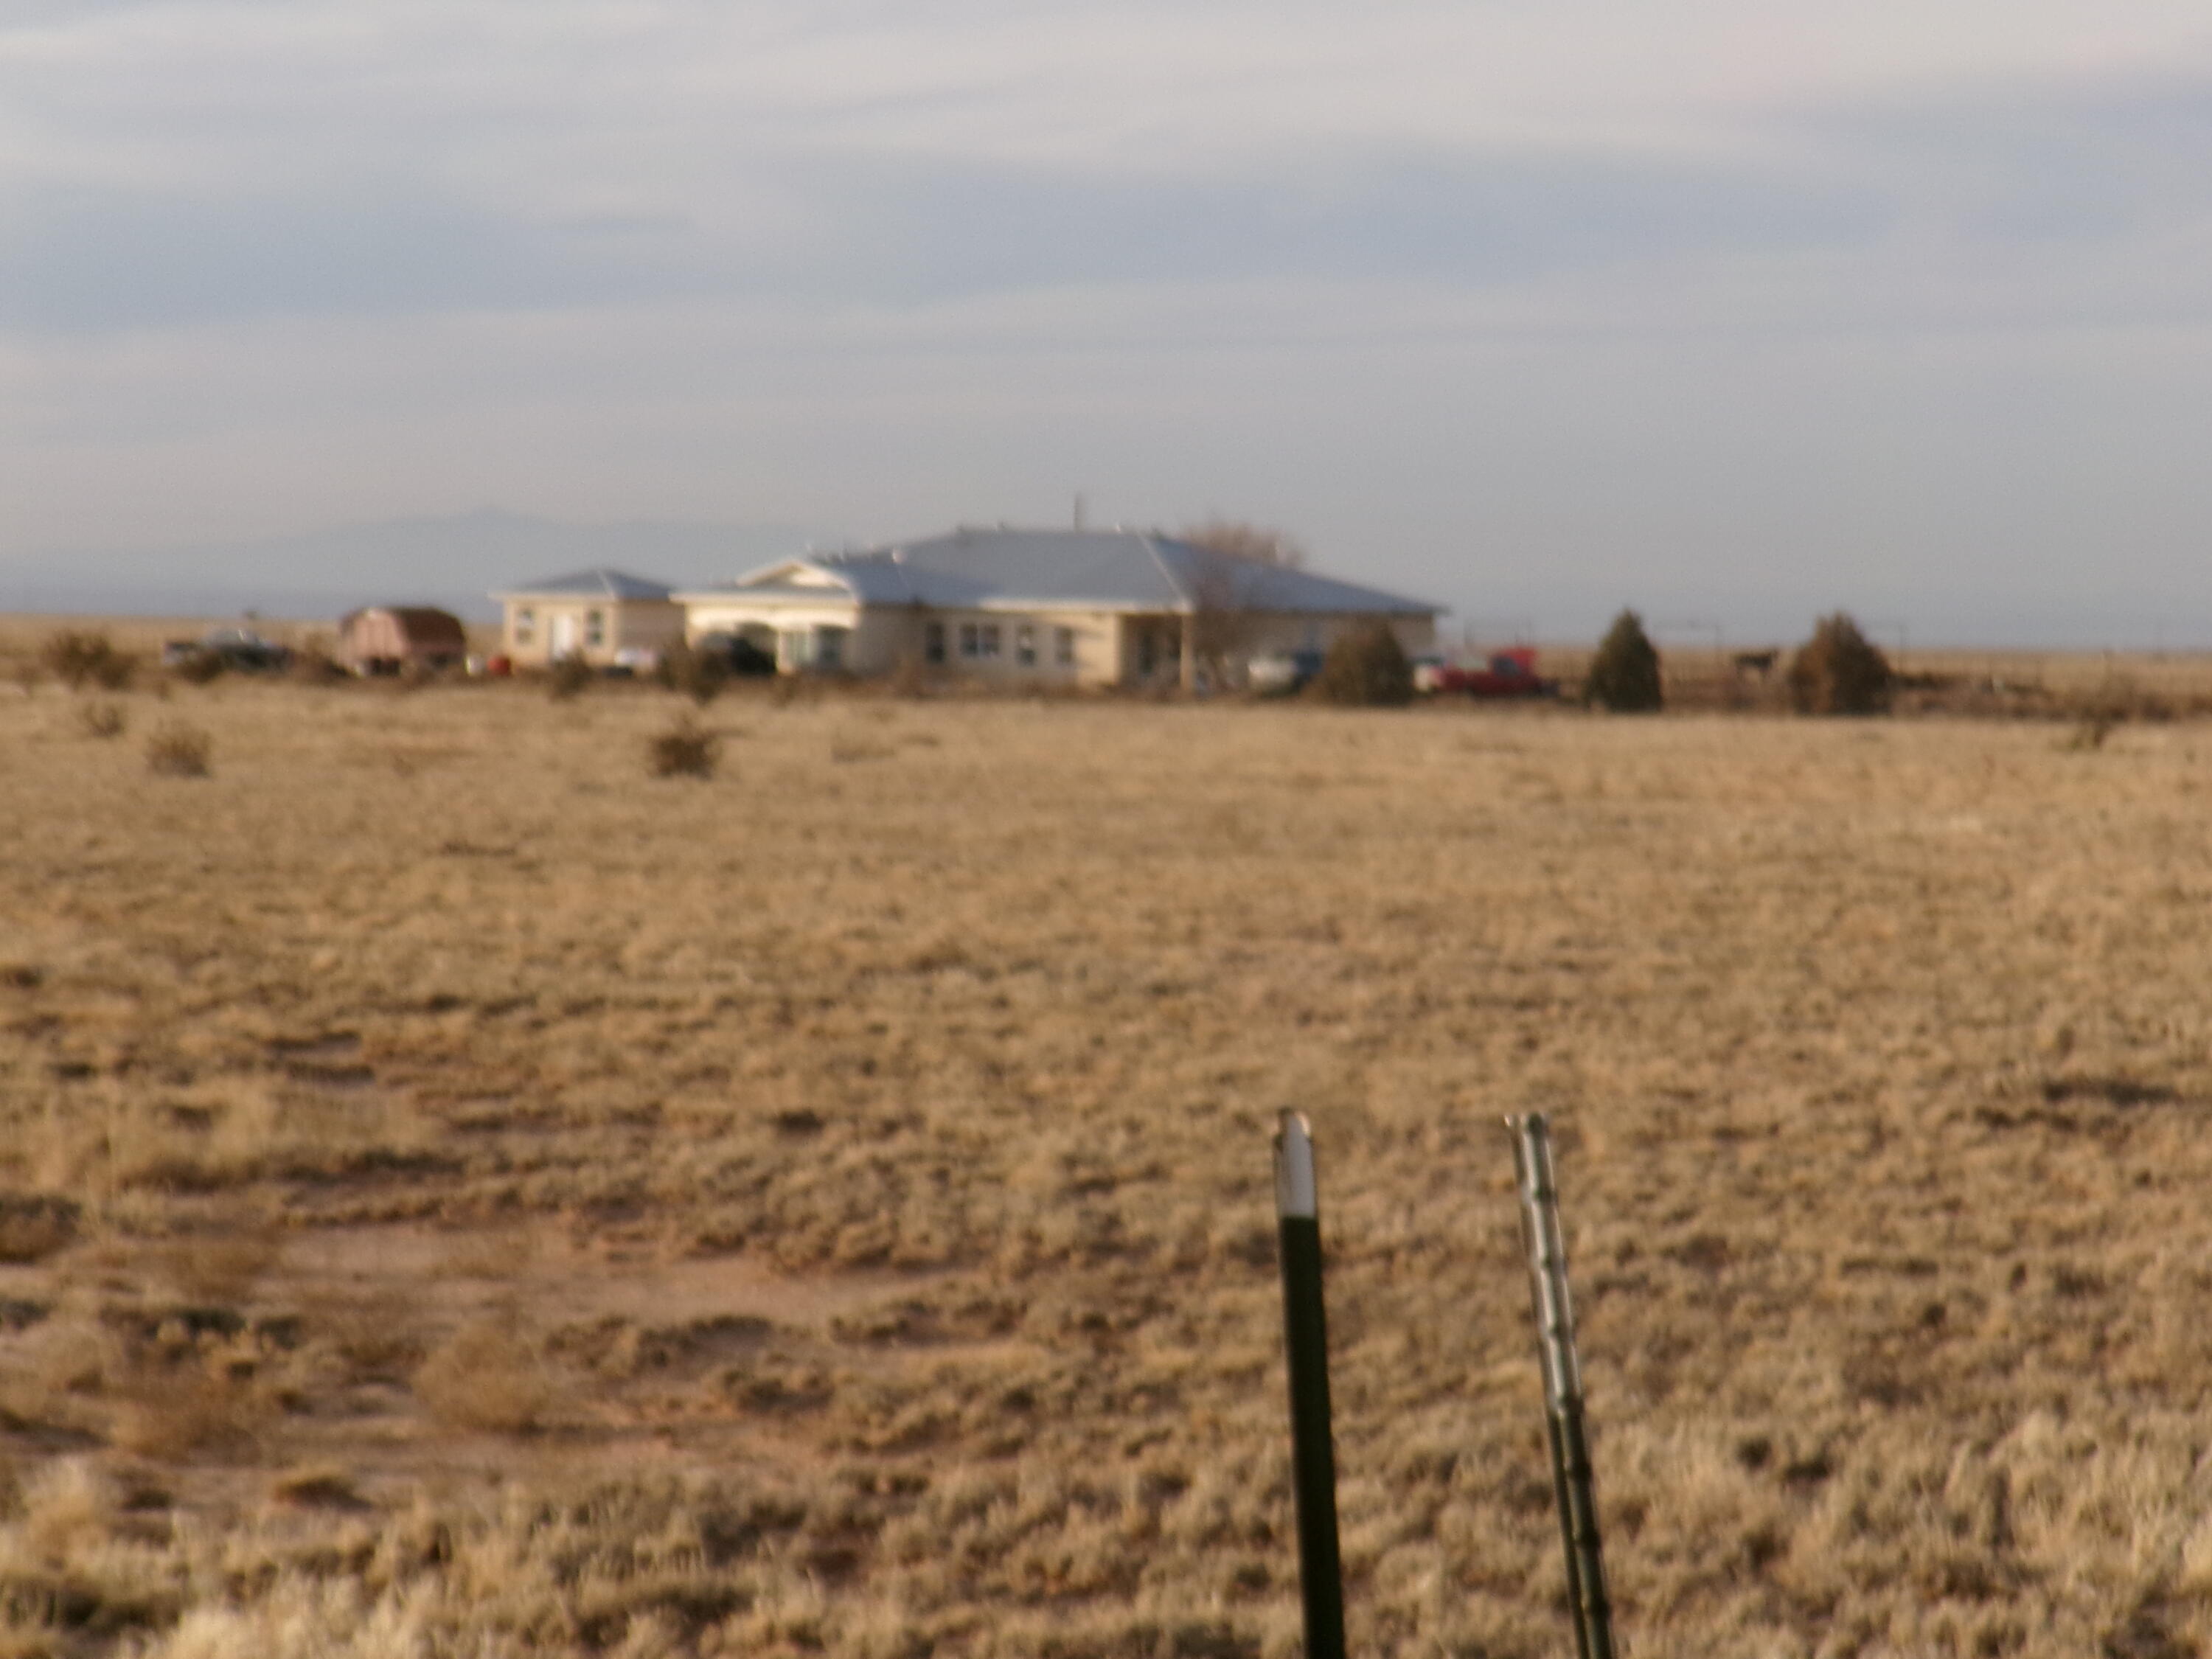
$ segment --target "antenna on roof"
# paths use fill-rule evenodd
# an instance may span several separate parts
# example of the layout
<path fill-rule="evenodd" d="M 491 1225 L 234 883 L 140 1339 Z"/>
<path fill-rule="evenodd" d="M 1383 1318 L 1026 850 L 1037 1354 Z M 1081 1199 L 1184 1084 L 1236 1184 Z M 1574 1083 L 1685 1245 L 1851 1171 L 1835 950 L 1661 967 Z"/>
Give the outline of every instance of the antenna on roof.
<path fill-rule="evenodd" d="M 1083 493 L 1078 491 L 1073 496 L 1073 526 L 1075 531 L 1081 532 L 1085 527 L 1086 501 Z"/>

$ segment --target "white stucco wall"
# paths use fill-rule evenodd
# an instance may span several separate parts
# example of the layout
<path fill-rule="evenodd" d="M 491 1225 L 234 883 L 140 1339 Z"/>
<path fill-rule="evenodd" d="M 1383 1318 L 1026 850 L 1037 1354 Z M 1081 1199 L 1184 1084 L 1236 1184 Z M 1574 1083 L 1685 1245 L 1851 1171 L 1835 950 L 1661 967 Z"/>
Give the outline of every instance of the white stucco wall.
<path fill-rule="evenodd" d="M 684 609 L 672 601 L 616 599 L 605 597 L 516 594 L 503 597 L 502 650 L 519 666 L 544 666 L 552 660 L 556 643 L 565 637 L 572 650 L 596 666 L 611 664 L 620 651 L 628 648 L 659 649 L 684 635 Z M 590 617 L 595 611 L 600 616 L 600 643 L 590 644 Z M 526 612 L 530 619 L 526 638 L 522 623 Z"/>

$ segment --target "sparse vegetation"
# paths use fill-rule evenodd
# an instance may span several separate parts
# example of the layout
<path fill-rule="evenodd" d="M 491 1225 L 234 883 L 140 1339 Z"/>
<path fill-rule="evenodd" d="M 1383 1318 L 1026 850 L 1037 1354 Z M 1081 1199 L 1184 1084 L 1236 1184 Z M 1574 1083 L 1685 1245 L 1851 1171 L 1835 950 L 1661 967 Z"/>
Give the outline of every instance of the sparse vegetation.
<path fill-rule="evenodd" d="M 57 632 L 47 640 L 41 653 L 41 660 L 47 672 L 73 691 L 89 684 L 112 692 L 126 689 L 136 673 L 136 659 L 117 647 L 105 632 L 71 629 Z"/>
<path fill-rule="evenodd" d="M 869 1656 L 1295 1655 L 1298 1639 L 1267 1135 L 1277 1104 L 1311 1110 L 1322 1144 L 1351 1635 L 1358 1652 L 1559 1653 L 1559 1567 L 1501 1108 L 1540 1103 L 1557 1123 L 1609 1566 L 1632 1652 L 2183 1654 L 2212 1646 L 2201 1265 L 2212 1252 L 2202 974 L 2212 948 L 2187 844 L 2204 728 L 2141 723 L 2088 765 L 2048 721 L 1576 720 L 1457 713 L 1384 720 L 1322 708 L 937 699 L 885 709 L 828 694 L 750 720 L 744 793 L 647 786 L 641 750 L 680 704 L 618 695 L 558 714 L 536 693 L 333 698 L 270 678 L 197 703 L 214 741 L 285 787 L 165 792 L 94 764 L 38 701 L 0 700 L 0 1447 L 22 1497 L 0 1520 L 0 1652 L 182 1659 L 269 1651 Z M 825 759 L 860 738 L 889 751 L 867 765 Z"/>
<path fill-rule="evenodd" d="M 313 635 L 292 649 L 284 671 L 289 678 L 306 685 L 331 684 L 351 678 L 347 669 L 339 663 L 333 653 L 331 642 L 326 635 Z"/>
<path fill-rule="evenodd" d="M 1636 611 L 1625 608 L 1616 617 L 1592 659 L 1585 678 L 1584 695 L 1589 702 L 1614 713 L 1648 713 L 1661 709 L 1664 698 L 1660 659 Z"/>
<path fill-rule="evenodd" d="M 234 1462 L 252 1457 L 261 1426 L 272 1414 L 270 1401 L 260 1396 L 247 1376 L 207 1370 L 185 1353 L 163 1363 L 157 1359 L 119 1392 L 108 1437 L 113 1446 L 135 1456 L 179 1464 L 205 1456 Z"/>
<path fill-rule="evenodd" d="M 0 1193 L 0 1263 L 23 1264 L 40 1262 L 70 1244 L 76 1236 L 82 1207 L 76 1201 L 51 1194 Z"/>
<path fill-rule="evenodd" d="M 1375 622 L 1348 630 L 1332 645 L 1310 689 L 1317 699 L 1346 707 L 1400 707 L 1410 702 L 1414 696 L 1413 665 L 1395 633 L 1387 624 Z"/>
<path fill-rule="evenodd" d="M 1822 715 L 1871 715 L 1889 711 L 1894 678 L 1886 656 L 1867 639 L 1850 615 L 1838 611 L 1820 620 L 1811 638 L 1793 655 L 1787 677 L 1792 705 L 1799 714 Z"/>
<path fill-rule="evenodd" d="M 230 665 L 223 653 L 212 649 L 195 648 L 185 653 L 168 670 L 169 674 L 191 684 L 204 686 L 220 678 L 228 672 Z"/>
<path fill-rule="evenodd" d="M 589 689 L 598 678 L 596 671 L 580 653 L 556 659 L 549 666 L 547 679 L 550 694 L 556 701 L 573 699 Z"/>
<path fill-rule="evenodd" d="M 2075 752 L 2094 751 L 2102 748 L 2120 720 L 2119 714 L 2108 708 L 2098 708 L 2083 714 L 2072 727 L 2063 746 Z"/>
<path fill-rule="evenodd" d="M 213 747 L 211 736 L 205 730 L 180 722 L 172 722 L 157 728 L 149 737 L 146 751 L 148 766 L 155 775 L 183 778 L 204 778 L 210 774 Z"/>
<path fill-rule="evenodd" d="M 720 694 L 731 675 L 726 658 L 702 652 L 680 640 L 661 653 L 655 672 L 657 680 L 664 687 L 690 698 L 702 708 Z"/>
<path fill-rule="evenodd" d="M 464 1327 L 424 1363 L 414 1377 L 414 1391 L 437 1419 L 449 1425 L 473 1431 L 515 1434 L 540 1426 L 556 1398 L 550 1377 L 538 1352 L 508 1322 L 486 1320 Z"/>
<path fill-rule="evenodd" d="M 647 744 L 648 769 L 656 777 L 688 776 L 704 780 L 713 777 L 720 758 L 721 740 L 718 734 L 700 726 L 687 715 L 676 721 L 671 727 L 650 737 Z"/>
<path fill-rule="evenodd" d="M 276 1259 L 280 1241 L 276 1231 L 262 1220 L 226 1218 L 221 1225 L 186 1234 L 166 1243 L 154 1255 L 158 1275 L 194 1304 L 231 1308 L 241 1304 Z"/>
<path fill-rule="evenodd" d="M 121 737 L 127 729 L 128 720 L 125 709 L 120 703 L 102 701 L 79 704 L 76 713 L 78 727 L 84 735 L 96 740 L 111 740 Z"/>

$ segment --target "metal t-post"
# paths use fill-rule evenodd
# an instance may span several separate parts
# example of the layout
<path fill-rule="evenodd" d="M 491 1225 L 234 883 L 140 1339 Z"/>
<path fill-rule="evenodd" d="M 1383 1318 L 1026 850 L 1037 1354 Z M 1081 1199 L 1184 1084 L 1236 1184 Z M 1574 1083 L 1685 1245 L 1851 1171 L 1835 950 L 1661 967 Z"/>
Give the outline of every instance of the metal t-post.
<path fill-rule="evenodd" d="M 1548 1126 L 1540 1113 L 1506 1120 L 1513 1133 L 1523 1236 L 1543 1367 L 1547 1433 L 1565 1556 L 1569 1603 L 1579 1659 L 1614 1659 L 1610 1605 L 1605 1582 L 1575 1334 Z"/>
<path fill-rule="evenodd" d="M 1300 1567 L 1308 1659 L 1343 1659 L 1346 1654 L 1316 1183 L 1312 1145 L 1307 1123 L 1297 1112 L 1283 1112 L 1274 1148 Z"/>

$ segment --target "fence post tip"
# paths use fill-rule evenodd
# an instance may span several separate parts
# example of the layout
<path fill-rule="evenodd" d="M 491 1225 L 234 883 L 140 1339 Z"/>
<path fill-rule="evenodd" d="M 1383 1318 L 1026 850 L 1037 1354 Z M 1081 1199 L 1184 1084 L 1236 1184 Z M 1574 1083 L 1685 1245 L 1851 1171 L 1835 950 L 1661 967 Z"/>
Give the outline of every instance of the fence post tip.
<path fill-rule="evenodd" d="M 1279 1216 L 1317 1218 L 1317 1187 L 1310 1128 L 1303 1114 L 1286 1109 L 1282 1112 L 1275 1145 L 1275 1167 Z"/>

